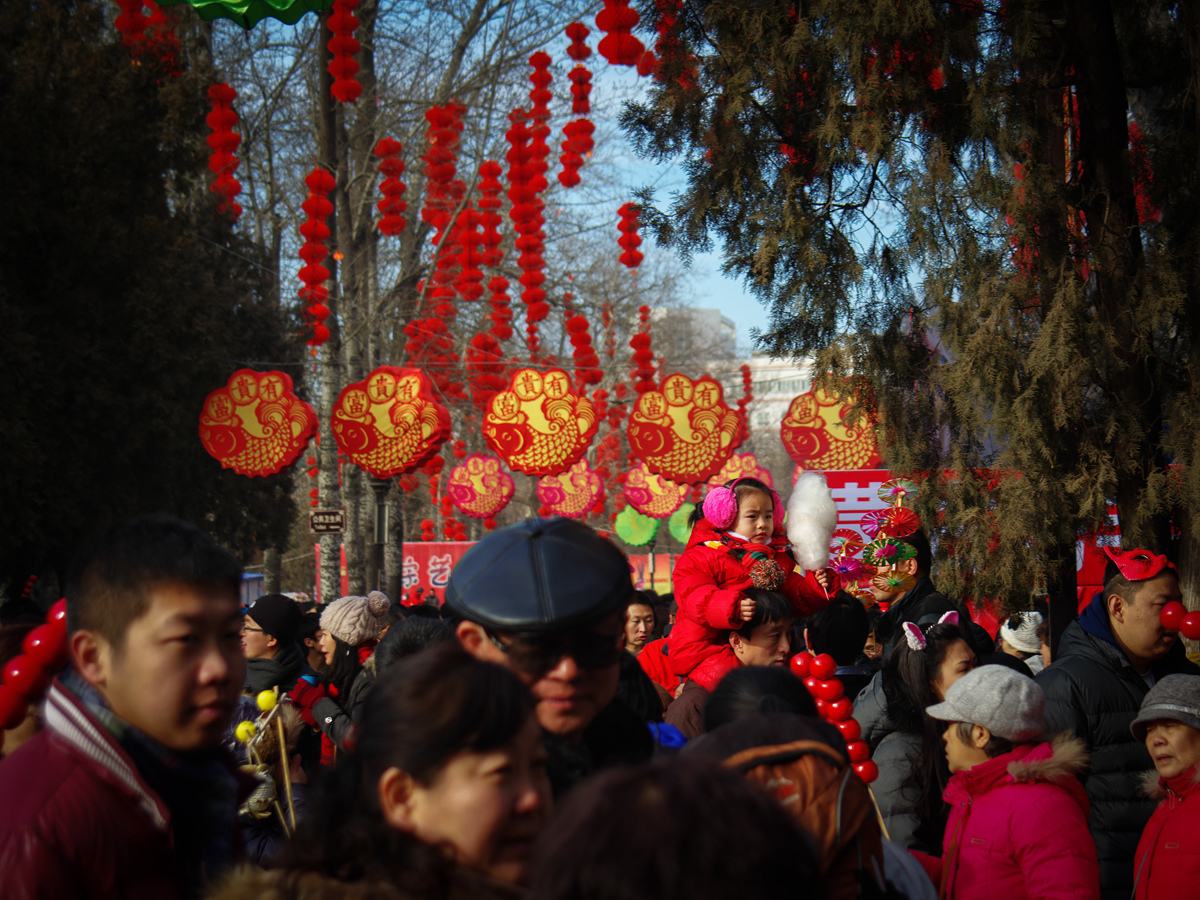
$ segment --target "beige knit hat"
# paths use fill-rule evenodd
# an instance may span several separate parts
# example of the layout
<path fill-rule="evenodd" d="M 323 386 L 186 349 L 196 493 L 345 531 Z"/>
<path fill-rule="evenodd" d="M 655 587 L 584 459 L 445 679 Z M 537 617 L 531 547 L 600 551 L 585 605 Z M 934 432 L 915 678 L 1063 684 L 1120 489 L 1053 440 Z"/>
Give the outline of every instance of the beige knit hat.
<path fill-rule="evenodd" d="M 366 596 L 349 596 L 337 599 L 325 607 L 320 616 L 320 628 L 348 645 L 354 647 L 378 640 L 385 625 L 390 599 L 382 592 L 372 591 Z"/>

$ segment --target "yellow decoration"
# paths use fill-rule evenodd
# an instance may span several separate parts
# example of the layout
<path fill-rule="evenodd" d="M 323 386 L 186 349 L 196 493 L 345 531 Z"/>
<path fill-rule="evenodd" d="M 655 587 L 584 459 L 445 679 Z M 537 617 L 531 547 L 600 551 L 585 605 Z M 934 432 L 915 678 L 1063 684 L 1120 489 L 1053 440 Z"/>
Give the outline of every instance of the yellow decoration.
<path fill-rule="evenodd" d="M 234 735 L 237 741 L 241 743 L 247 743 L 255 736 L 257 729 L 254 722 L 247 720 L 239 723 L 235 728 Z"/>
<path fill-rule="evenodd" d="M 702 483 L 720 471 L 744 434 L 742 418 L 725 404 L 721 385 L 706 374 L 695 381 L 677 372 L 665 378 L 659 390 L 648 391 L 640 396 L 630 418 L 627 431 L 632 453 L 641 459 L 650 470 L 672 481 L 684 484 Z"/>
<path fill-rule="evenodd" d="M 847 422 L 852 404 L 823 389 L 816 389 L 794 397 L 781 424 L 781 438 L 788 452 L 795 461 L 806 469 L 823 470 L 843 470 L 872 468 L 880 464 L 872 416 L 862 412 L 852 428 Z"/>
<path fill-rule="evenodd" d="M 522 369 L 513 373 L 507 389 L 496 394 L 490 402 L 483 424 L 484 437 L 495 452 L 514 470 L 533 475 L 554 475 L 568 470 L 582 457 L 597 428 L 595 409 L 588 397 L 572 393 L 570 377 L 562 369 L 552 369 L 543 373 L 535 369 Z"/>
<path fill-rule="evenodd" d="M 268 689 L 262 691 L 256 695 L 256 704 L 259 710 L 267 713 L 277 705 L 277 696 L 274 690 Z"/>

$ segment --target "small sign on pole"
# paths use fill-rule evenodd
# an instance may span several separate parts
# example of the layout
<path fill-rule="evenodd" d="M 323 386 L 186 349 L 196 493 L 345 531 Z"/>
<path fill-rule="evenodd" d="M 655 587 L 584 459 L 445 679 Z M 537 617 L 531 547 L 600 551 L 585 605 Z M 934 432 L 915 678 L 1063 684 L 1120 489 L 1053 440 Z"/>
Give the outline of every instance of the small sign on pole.
<path fill-rule="evenodd" d="M 345 515 L 343 509 L 319 509 L 310 511 L 310 531 L 315 534 L 321 534 L 342 533 L 345 528 Z"/>

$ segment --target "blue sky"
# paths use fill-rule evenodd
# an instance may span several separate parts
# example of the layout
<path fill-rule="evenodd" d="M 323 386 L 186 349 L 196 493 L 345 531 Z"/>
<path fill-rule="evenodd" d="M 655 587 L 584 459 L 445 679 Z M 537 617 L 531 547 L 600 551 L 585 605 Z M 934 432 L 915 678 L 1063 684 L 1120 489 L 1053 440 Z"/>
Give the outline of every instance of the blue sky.
<path fill-rule="evenodd" d="M 693 291 L 690 299 L 693 306 L 718 308 L 737 323 L 739 349 L 749 350 L 751 346 L 750 332 L 753 327 L 765 330 L 767 323 L 767 310 L 759 301 L 744 289 L 739 280 L 723 275 L 720 269 L 720 255 L 717 249 L 709 253 L 697 254 L 692 261 Z M 659 252 L 673 252 L 660 249 Z"/>

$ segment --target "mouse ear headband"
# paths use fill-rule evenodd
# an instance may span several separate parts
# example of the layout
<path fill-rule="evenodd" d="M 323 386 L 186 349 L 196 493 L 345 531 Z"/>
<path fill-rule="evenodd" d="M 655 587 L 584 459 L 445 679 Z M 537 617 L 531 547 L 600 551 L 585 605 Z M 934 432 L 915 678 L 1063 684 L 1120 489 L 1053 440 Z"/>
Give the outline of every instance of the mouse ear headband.
<path fill-rule="evenodd" d="M 1131 582 L 1145 581 L 1156 577 L 1167 569 L 1175 570 L 1176 566 L 1164 555 L 1154 553 L 1145 549 L 1137 548 L 1126 551 L 1114 551 L 1106 545 L 1103 549 L 1107 557 L 1116 566 L 1122 577 Z"/>
<path fill-rule="evenodd" d="M 735 523 L 737 515 L 737 499 L 735 489 L 747 479 L 737 479 L 723 485 L 711 488 L 703 501 L 702 510 L 704 517 L 718 530 L 728 529 Z M 782 526 L 784 512 L 782 502 L 778 493 L 768 486 L 766 489 L 773 503 L 773 530 L 777 530 Z"/>
<path fill-rule="evenodd" d="M 904 622 L 902 627 L 907 645 L 913 651 L 923 651 L 927 645 L 927 639 L 923 630 L 919 625 L 911 622 Z M 958 625 L 960 620 L 959 612 L 951 610 L 940 617 L 936 624 L 947 624 Z"/>

